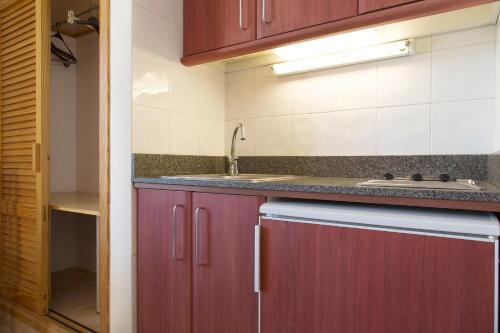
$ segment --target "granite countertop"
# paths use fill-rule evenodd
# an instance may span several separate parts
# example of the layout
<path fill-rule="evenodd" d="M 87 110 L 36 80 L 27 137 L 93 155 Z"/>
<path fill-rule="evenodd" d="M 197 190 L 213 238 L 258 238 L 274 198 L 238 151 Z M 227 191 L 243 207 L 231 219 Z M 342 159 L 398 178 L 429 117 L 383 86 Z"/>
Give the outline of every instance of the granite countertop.
<path fill-rule="evenodd" d="M 459 200 L 468 201 L 493 202 L 497 203 L 500 202 L 500 188 L 487 181 L 480 181 L 476 183 L 485 190 L 477 191 L 418 189 L 391 188 L 375 187 L 361 187 L 356 184 L 370 179 L 367 178 L 316 177 L 302 176 L 298 176 L 297 178 L 277 181 L 254 183 L 242 180 L 233 181 L 235 180 L 180 179 L 153 177 L 139 177 L 133 178 L 133 183 L 139 183 L 173 185 L 241 189 L 247 189 L 273 191 L 303 192 L 333 194 L 387 197 L 425 199 Z"/>

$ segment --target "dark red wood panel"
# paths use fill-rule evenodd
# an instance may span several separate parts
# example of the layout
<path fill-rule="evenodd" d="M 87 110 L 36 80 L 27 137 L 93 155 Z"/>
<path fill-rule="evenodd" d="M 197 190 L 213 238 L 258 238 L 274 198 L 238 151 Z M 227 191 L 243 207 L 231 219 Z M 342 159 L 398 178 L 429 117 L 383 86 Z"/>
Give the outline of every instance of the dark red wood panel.
<path fill-rule="evenodd" d="M 316 225 L 262 220 L 262 292 L 261 297 L 262 333 L 286 332 L 290 333 L 359 332 L 382 333 L 480 333 L 493 332 L 494 312 L 494 244 L 483 242 Z"/>
<path fill-rule="evenodd" d="M 191 55 L 207 51 L 254 40 L 256 39 L 256 0 L 184 0 L 184 55 Z"/>
<path fill-rule="evenodd" d="M 187 192 L 162 190 L 140 189 L 138 193 L 137 214 L 137 286 L 138 308 L 138 333 L 182 333 L 191 332 L 191 324 L 192 320 L 191 311 L 191 286 L 191 194 Z M 177 204 L 177 210 L 175 224 L 176 244 L 175 261 L 173 255 L 173 208 Z"/>
<path fill-rule="evenodd" d="M 258 298 L 253 288 L 254 278 L 254 226 L 258 224 L 258 214 L 260 205 L 266 200 L 262 197 L 198 193 L 193 193 L 193 217 L 199 207 L 198 234 L 193 234 L 194 251 L 197 247 L 196 243 L 198 239 L 198 256 L 194 253 L 193 272 L 193 333 L 256 333 L 258 326 Z M 196 220 L 193 226 L 196 230 Z"/>
<path fill-rule="evenodd" d="M 398 6 L 387 8 L 383 10 L 375 11 L 341 20 L 331 21 L 318 25 L 311 26 L 297 30 L 293 30 L 283 33 L 238 44 L 193 55 L 185 53 L 181 61 L 184 65 L 189 66 L 231 58 L 262 51 L 277 47 L 285 44 L 318 37 L 322 36 L 386 23 L 412 19 L 416 18 L 488 3 L 494 2 L 494 0 L 426 0 L 414 2 L 403 6 Z M 192 23 L 185 20 L 184 26 Z M 262 33 L 258 35 L 262 38 Z"/>
<path fill-rule="evenodd" d="M 365 13 L 379 10 L 383 9 L 402 5 L 414 2 L 421 1 L 425 1 L 423 0 L 359 0 L 359 13 L 361 14 Z"/>
<path fill-rule="evenodd" d="M 258 16 L 258 38 L 263 38 L 326 23 L 350 17 L 357 16 L 358 7 L 358 0 L 297 0 L 293 1 L 285 0 L 257 0 Z"/>

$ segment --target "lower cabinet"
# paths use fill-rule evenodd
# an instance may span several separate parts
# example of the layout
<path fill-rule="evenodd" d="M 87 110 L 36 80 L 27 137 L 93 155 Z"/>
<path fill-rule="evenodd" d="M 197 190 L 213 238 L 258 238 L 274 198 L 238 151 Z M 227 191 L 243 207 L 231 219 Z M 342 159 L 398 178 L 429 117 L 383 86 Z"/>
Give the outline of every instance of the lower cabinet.
<path fill-rule="evenodd" d="M 261 333 L 324 333 L 329 332 L 412 333 L 494 333 L 495 255 L 495 242 L 478 241 L 368 230 L 262 219 L 261 224 Z"/>
<path fill-rule="evenodd" d="M 190 192 L 144 189 L 139 189 L 137 200 L 137 271 L 138 333 L 180 333 L 191 332 L 192 322 L 191 318 L 192 292 L 191 276 L 192 272 L 191 245 L 191 196 Z"/>
<path fill-rule="evenodd" d="M 193 273 L 193 332 L 200 333 L 256 333 L 258 329 L 258 296 L 254 291 L 254 228 L 259 222 L 259 208 L 266 198 L 247 196 L 200 193 L 193 193 L 194 238 Z"/>
<path fill-rule="evenodd" d="M 258 295 L 254 291 L 254 228 L 259 222 L 259 206 L 267 200 L 263 197 L 142 189 L 138 189 L 138 269 L 138 333 L 256 333 L 258 329 Z"/>

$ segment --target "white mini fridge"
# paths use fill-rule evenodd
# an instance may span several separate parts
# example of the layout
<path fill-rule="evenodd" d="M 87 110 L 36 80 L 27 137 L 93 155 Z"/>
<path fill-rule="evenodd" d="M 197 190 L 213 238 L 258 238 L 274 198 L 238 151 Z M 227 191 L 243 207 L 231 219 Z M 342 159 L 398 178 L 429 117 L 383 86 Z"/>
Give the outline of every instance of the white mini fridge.
<path fill-rule="evenodd" d="M 459 211 L 305 201 L 272 201 L 261 206 L 260 222 L 255 235 L 255 291 L 259 293 L 259 328 L 261 333 L 342 333 L 346 332 L 395 333 L 469 333 L 498 332 L 498 238 L 500 231 L 499 221 L 493 214 Z"/>

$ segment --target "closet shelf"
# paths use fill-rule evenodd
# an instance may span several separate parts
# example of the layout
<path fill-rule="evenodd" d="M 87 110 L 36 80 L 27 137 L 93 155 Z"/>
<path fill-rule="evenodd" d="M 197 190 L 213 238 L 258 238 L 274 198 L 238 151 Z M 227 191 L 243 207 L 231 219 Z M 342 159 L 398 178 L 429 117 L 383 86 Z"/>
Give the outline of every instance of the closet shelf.
<path fill-rule="evenodd" d="M 77 213 L 96 216 L 100 216 L 99 209 L 99 199 L 98 194 L 92 194 L 77 192 L 67 192 L 63 193 L 51 193 L 50 204 L 51 209 L 61 211 Z"/>

